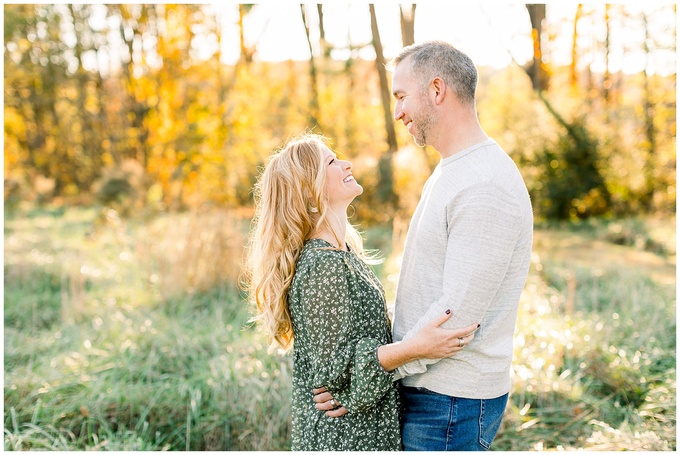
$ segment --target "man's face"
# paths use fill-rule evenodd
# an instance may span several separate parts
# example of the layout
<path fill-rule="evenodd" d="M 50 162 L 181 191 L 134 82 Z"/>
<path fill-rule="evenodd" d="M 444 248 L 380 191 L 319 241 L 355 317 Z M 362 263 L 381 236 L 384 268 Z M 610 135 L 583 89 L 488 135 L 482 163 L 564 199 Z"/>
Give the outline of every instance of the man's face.
<path fill-rule="evenodd" d="M 392 83 L 393 92 L 396 102 L 394 116 L 396 121 L 401 120 L 413 137 L 417 145 L 422 146 L 427 145 L 428 137 L 436 120 L 433 101 L 428 97 L 428 91 L 420 86 L 413 75 L 410 66 L 410 57 L 398 64 L 394 71 Z"/>

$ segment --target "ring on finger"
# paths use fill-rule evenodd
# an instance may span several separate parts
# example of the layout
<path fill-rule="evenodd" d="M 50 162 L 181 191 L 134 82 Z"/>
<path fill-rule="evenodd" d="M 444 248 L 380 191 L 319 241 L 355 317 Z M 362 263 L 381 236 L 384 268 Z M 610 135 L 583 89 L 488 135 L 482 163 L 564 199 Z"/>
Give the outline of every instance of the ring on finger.
<path fill-rule="evenodd" d="M 331 399 L 330 402 L 332 407 L 335 408 L 337 407 L 336 401 L 333 399 Z"/>
<path fill-rule="evenodd" d="M 459 342 L 459 347 L 463 347 L 464 345 L 463 338 L 461 337 L 458 338 Z"/>

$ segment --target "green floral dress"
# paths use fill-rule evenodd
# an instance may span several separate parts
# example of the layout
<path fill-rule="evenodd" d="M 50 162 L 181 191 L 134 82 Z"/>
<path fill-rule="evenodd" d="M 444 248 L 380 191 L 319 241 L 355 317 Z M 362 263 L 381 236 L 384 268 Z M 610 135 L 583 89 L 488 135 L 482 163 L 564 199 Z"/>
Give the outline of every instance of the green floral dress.
<path fill-rule="evenodd" d="M 293 370 L 292 450 L 401 450 L 399 418 L 399 392 L 392 372 L 385 371 L 378 361 L 377 347 L 393 342 L 382 285 L 370 268 L 352 252 L 334 250 L 328 242 L 320 239 L 313 239 L 306 242 L 300 254 L 289 293 L 289 304 L 294 331 Z M 315 408 L 312 389 L 324 386 L 350 412 L 341 417 L 331 418 Z"/>

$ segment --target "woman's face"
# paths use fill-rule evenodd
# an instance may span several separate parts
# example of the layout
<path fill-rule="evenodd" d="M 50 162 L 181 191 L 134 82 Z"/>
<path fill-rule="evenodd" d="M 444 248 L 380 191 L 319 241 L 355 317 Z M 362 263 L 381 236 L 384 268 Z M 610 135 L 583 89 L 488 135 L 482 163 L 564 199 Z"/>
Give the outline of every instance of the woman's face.
<path fill-rule="evenodd" d="M 350 162 L 345 160 L 339 160 L 335 154 L 328 148 L 324 148 L 324 165 L 326 172 L 326 192 L 330 207 L 345 210 L 356 196 L 362 195 L 363 189 L 355 180 L 351 171 L 352 166 Z"/>

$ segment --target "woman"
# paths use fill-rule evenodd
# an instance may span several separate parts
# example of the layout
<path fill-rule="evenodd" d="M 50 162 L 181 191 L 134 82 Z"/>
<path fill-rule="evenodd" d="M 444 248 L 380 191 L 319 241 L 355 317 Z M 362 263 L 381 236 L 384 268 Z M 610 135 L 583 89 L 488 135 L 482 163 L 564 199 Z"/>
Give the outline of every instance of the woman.
<path fill-rule="evenodd" d="M 292 450 L 401 450 L 399 419 L 399 394 L 392 370 L 414 359 L 448 357 L 463 349 L 472 339 L 476 324 L 463 329 L 447 330 L 437 327 L 450 317 L 450 310 L 409 340 L 393 344 L 383 289 L 379 281 L 367 264 L 373 262 L 364 250 L 361 237 L 347 221 L 347 210 L 353 199 L 364 191 L 352 175 L 350 162 L 339 159 L 327 146 L 320 135 L 306 134 L 291 141 L 271 157 L 256 186 L 256 224 L 250 250 L 251 298 L 257 305 L 259 321 L 276 344 L 287 351 L 293 343 L 293 367 Z M 332 397 L 333 411 L 323 409 L 323 404 L 315 405 L 313 389 L 325 388 Z"/>

